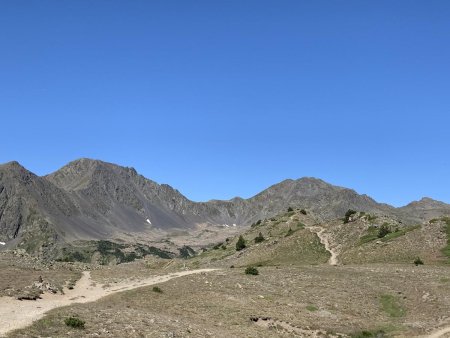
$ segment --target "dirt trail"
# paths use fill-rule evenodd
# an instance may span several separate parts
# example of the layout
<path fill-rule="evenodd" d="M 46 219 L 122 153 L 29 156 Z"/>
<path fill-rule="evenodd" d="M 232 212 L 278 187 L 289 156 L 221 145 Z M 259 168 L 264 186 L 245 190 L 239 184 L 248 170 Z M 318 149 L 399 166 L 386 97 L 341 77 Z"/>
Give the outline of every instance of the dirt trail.
<path fill-rule="evenodd" d="M 450 326 L 446 326 L 448 327 L 445 327 L 433 332 L 425 337 L 426 338 L 441 338 L 450 337 Z"/>
<path fill-rule="evenodd" d="M 178 272 L 160 276 L 155 276 L 144 279 L 131 282 L 127 281 L 115 284 L 111 287 L 105 287 L 101 284 L 97 284 L 91 279 L 90 272 L 85 271 L 80 279 L 76 284 L 73 290 L 64 289 L 65 295 L 56 295 L 46 293 L 42 295 L 42 299 L 35 301 L 20 301 L 10 297 L 0 297 L 0 337 L 4 337 L 10 331 L 31 325 L 33 321 L 37 320 L 43 317 L 45 313 L 55 308 L 69 305 L 75 303 L 85 303 L 95 301 L 103 297 L 111 294 L 136 288 L 165 282 L 171 279 L 188 275 L 217 270 L 218 269 L 200 269 L 198 270 L 186 271 Z"/>
<path fill-rule="evenodd" d="M 338 253 L 332 249 L 329 240 L 329 235 L 325 233 L 325 228 L 317 226 L 309 226 L 311 227 L 307 227 L 311 232 L 316 233 L 319 238 L 321 243 L 325 246 L 325 249 L 329 252 L 330 252 L 331 256 L 328 262 L 331 265 L 338 265 L 338 261 L 337 259 Z"/>

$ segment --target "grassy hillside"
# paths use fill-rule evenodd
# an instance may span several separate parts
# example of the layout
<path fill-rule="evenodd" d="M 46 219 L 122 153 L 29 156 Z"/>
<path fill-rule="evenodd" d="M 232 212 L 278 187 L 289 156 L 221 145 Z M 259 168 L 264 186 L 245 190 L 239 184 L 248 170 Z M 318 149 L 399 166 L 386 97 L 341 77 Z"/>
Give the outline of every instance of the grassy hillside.
<path fill-rule="evenodd" d="M 282 213 L 275 217 L 255 222 L 250 229 L 241 234 L 245 242 L 245 247 L 241 250 L 236 250 L 236 244 L 240 237 L 229 238 L 225 241 L 217 244 L 188 262 L 194 266 L 207 263 L 212 263 L 219 266 L 233 266 L 238 267 L 252 265 L 262 265 L 266 266 L 277 265 L 298 265 L 326 263 L 330 255 L 321 243 L 317 235 L 308 230 L 307 227 L 313 225 L 316 221 L 312 216 L 303 214 L 300 209 Z"/>
<path fill-rule="evenodd" d="M 445 260 L 442 253 L 447 249 L 442 249 L 446 246 L 447 238 L 444 222 L 441 220 L 422 224 L 412 225 L 405 225 L 394 219 L 387 217 L 368 218 L 367 215 L 358 215 L 355 220 L 346 224 L 339 221 L 332 222 L 327 225 L 327 231 L 331 233 L 334 242 L 339 247 L 339 261 L 344 264 L 387 263 L 413 263 L 414 260 L 419 257 L 427 264 L 436 263 L 441 263 Z M 381 230 L 386 229 L 385 233 Z"/>

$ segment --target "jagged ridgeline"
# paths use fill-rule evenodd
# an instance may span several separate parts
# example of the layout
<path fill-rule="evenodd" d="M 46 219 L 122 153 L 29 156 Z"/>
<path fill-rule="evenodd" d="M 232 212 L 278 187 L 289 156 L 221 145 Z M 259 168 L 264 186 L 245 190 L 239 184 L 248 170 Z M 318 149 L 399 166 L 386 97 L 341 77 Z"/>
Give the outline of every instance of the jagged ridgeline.
<path fill-rule="evenodd" d="M 450 214 L 450 205 L 427 198 L 400 208 L 378 203 L 366 195 L 361 195 L 350 189 L 334 186 L 318 179 L 310 178 L 287 180 L 272 186 L 249 199 L 235 198 L 227 201 L 213 200 L 206 202 L 193 202 L 169 185 L 157 183 L 138 174 L 135 169 L 95 160 L 81 159 L 70 163 L 50 175 L 39 177 L 15 162 L 0 165 L 0 242 L 4 242 L 0 249 L 19 248 L 44 256 L 61 257 L 61 248 L 76 241 L 107 240 L 119 238 L 137 238 L 145 234 L 168 234 L 179 230 L 189 233 L 200 227 L 228 227 L 245 228 L 260 219 L 268 219 L 290 206 L 306 208 L 319 221 L 326 221 L 342 217 L 349 209 L 379 214 L 392 215 L 406 223 L 414 223 Z M 179 250 L 182 256 L 193 255 L 185 247 Z"/>

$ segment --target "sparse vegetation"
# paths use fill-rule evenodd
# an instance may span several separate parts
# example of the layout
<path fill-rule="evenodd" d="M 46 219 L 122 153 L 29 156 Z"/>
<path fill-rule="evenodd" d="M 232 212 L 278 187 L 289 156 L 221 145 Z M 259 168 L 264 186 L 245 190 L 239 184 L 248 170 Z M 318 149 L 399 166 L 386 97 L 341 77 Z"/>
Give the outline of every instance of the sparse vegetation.
<path fill-rule="evenodd" d="M 251 225 L 252 228 L 259 226 L 262 224 L 262 220 L 258 220 L 258 221 L 252 224 Z"/>
<path fill-rule="evenodd" d="M 384 223 L 379 229 L 377 236 L 378 238 L 382 238 L 391 233 L 391 231 L 388 224 L 386 223 Z"/>
<path fill-rule="evenodd" d="M 447 245 L 442 249 L 442 253 L 450 259 L 450 217 L 445 217 L 441 219 L 444 221 L 444 230 L 447 236 Z"/>
<path fill-rule="evenodd" d="M 416 266 L 421 265 L 425 264 L 424 263 L 418 256 L 414 261 L 414 263 Z"/>
<path fill-rule="evenodd" d="M 419 225 L 400 228 L 398 230 L 394 232 L 390 232 L 389 227 L 389 226 L 386 222 L 385 225 L 388 229 L 388 233 L 383 236 L 381 238 L 378 236 L 383 235 L 384 229 L 380 234 L 381 229 L 374 226 L 370 226 L 367 231 L 367 234 L 361 237 L 360 240 L 360 245 L 363 244 L 373 241 L 378 239 L 384 242 L 397 238 L 404 235 L 409 232 L 419 228 L 421 226 Z"/>
<path fill-rule="evenodd" d="M 369 222 L 371 222 L 375 221 L 378 217 L 379 216 L 368 214 L 367 213 L 366 217 Z"/>
<path fill-rule="evenodd" d="M 180 248 L 179 247 L 180 257 L 183 258 L 190 258 L 194 256 L 195 256 L 195 251 L 189 246 L 184 246 Z"/>
<path fill-rule="evenodd" d="M 394 296 L 386 294 L 385 295 L 381 295 L 380 300 L 381 306 L 383 311 L 387 313 L 390 317 L 394 317 L 396 318 L 401 317 L 405 315 L 405 310 L 399 305 L 397 300 Z"/>
<path fill-rule="evenodd" d="M 97 261 L 104 266 L 112 262 L 119 264 L 121 263 L 130 262 L 148 255 L 154 255 L 166 259 L 170 259 L 174 257 L 173 253 L 154 247 L 150 247 L 140 244 L 127 245 L 104 240 L 98 241 L 87 241 L 61 248 L 56 260 L 62 262 L 77 262 L 90 263 L 96 253 L 101 254 Z"/>
<path fill-rule="evenodd" d="M 259 235 L 254 239 L 255 243 L 260 243 L 264 241 L 265 239 L 261 232 L 259 232 Z"/>
<path fill-rule="evenodd" d="M 239 251 L 240 251 L 246 248 L 246 242 L 242 235 L 240 235 L 236 244 L 236 250 Z"/>
<path fill-rule="evenodd" d="M 217 250 L 221 248 L 223 244 L 222 242 L 219 243 L 213 246 L 213 250 Z"/>
<path fill-rule="evenodd" d="M 64 321 L 67 326 L 74 328 L 80 329 L 84 329 L 85 327 L 85 321 L 82 320 L 76 317 L 70 316 L 72 317 L 65 318 L 65 320 Z"/>
<path fill-rule="evenodd" d="M 297 223 L 297 228 L 302 229 L 304 229 L 306 225 L 300 222 Z"/>
<path fill-rule="evenodd" d="M 381 330 L 372 331 L 368 331 L 364 330 L 353 334 L 352 333 L 351 338 L 382 338 L 386 337 L 385 331 Z"/>
<path fill-rule="evenodd" d="M 155 285 L 152 289 L 153 292 L 158 293 L 163 293 L 163 291 L 160 287 L 156 286 Z"/>
<path fill-rule="evenodd" d="M 250 275 L 258 275 L 259 273 L 258 269 L 256 267 L 250 266 L 245 269 L 245 274 Z"/>
<path fill-rule="evenodd" d="M 90 257 L 86 255 L 79 251 L 67 252 L 65 248 L 63 248 L 62 251 L 61 256 L 56 259 L 57 261 L 66 262 L 89 262 L 90 258 Z"/>
<path fill-rule="evenodd" d="M 357 213 L 355 210 L 350 209 L 345 213 L 344 222 L 345 224 L 350 222 L 351 216 Z"/>
<path fill-rule="evenodd" d="M 285 236 L 286 237 L 290 236 L 295 232 L 291 229 L 293 228 L 289 228 Z"/>
<path fill-rule="evenodd" d="M 311 305 L 307 305 L 306 308 L 308 311 L 314 312 L 318 310 L 318 307 L 315 306 L 310 304 Z"/>

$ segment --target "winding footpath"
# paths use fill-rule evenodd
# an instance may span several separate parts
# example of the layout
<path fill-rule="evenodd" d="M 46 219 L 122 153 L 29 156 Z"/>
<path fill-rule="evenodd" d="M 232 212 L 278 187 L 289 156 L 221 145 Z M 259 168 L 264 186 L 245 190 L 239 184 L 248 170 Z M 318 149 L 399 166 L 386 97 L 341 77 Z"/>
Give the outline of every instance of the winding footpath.
<path fill-rule="evenodd" d="M 338 265 L 338 253 L 332 249 L 330 243 L 329 239 L 329 235 L 325 233 L 325 228 L 317 226 L 312 226 L 307 228 L 314 233 L 319 237 L 320 241 L 324 246 L 325 248 L 331 255 L 330 259 L 328 260 L 328 264 L 335 266 Z M 450 337 L 450 326 L 446 326 L 428 334 L 421 338 L 445 338 Z"/>
<path fill-rule="evenodd" d="M 328 261 L 329 264 L 334 266 L 338 265 L 338 261 L 337 259 L 338 253 L 332 249 L 330 243 L 329 239 L 329 235 L 325 233 L 325 228 L 317 226 L 311 226 L 307 228 L 319 237 L 320 241 L 324 246 L 327 251 L 331 254 L 331 256 Z"/>
<path fill-rule="evenodd" d="M 92 280 L 89 271 L 83 272 L 82 277 L 77 282 L 73 290 L 64 289 L 64 295 L 43 293 L 42 299 L 35 301 L 20 301 L 11 297 L 0 297 L 0 337 L 4 337 L 8 332 L 25 327 L 44 316 L 46 312 L 59 307 L 70 305 L 74 303 L 83 303 L 92 302 L 108 295 L 141 287 L 165 282 L 175 278 L 195 274 L 214 271 L 218 269 L 201 269 L 197 270 L 177 272 L 160 276 L 154 276 L 144 279 L 136 281 L 126 281 L 115 284 L 111 287 L 104 287 L 104 285 L 96 283 Z"/>
<path fill-rule="evenodd" d="M 442 328 L 433 332 L 425 337 L 426 338 L 439 338 L 450 337 L 450 326 L 449 326 Z"/>

